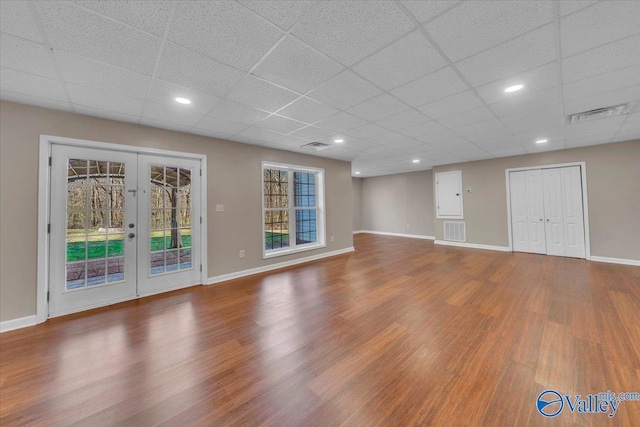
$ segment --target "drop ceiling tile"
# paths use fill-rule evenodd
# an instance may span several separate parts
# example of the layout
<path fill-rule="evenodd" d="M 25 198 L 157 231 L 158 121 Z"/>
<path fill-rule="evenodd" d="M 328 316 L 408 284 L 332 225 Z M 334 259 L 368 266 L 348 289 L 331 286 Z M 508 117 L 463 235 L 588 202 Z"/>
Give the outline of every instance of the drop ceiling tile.
<path fill-rule="evenodd" d="M 254 69 L 251 73 L 269 81 L 300 93 L 305 93 L 344 69 L 343 66 L 293 37 L 287 37 L 271 51 L 265 59 Z"/>
<path fill-rule="evenodd" d="M 166 105 L 170 105 L 177 104 L 174 98 L 183 97 L 191 100 L 191 104 L 184 106 L 188 110 L 199 113 L 206 114 L 220 101 L 220 98 L 167 82 L 155 78 L 151 87 L 148 100 L 151 102 Z"/>
<path fill-rule="evenodd" d="M 489 131 L 496 132 L 509 132 L 505 127 L 500 120 L 493 118 L 487 120 L 476 122 L 471 124 L 467 124 L 453 127 L 453 130 L 457 133 L 465 137 L 470 138 L 474 137 L 475 135 L 482 134 Z"/>
<path fill-rule="evenodd" d="M 628 103 L 640 99 L 640 85 L 630 87 L 616 90 L 591 96 L 565 101 L 565 115 L 573 114 L 594 109 L 608 107 Z"/>
<path fill-rule="evenodd" d="M 636 129 L 632 129 L 630 130 L 620 131 L 620 132 L 616 134 L 614 138 L 610 141 L 614 142 L 618 142 L 636 140 L 640 139 L 640 130 Z"/>
<path fill-rule="evenodd" d="M 417 107 L 437 100 L 463 91 L 468 87 L 449 66 L 426 76 L 392 90 L 391 93 L 411 106 Z"/>
<path fill-rule="evenodd" d="M 96 14 L 71 3 L 61 2 L 37 2 L 36 6 L 42 25 L 51 46 L 93 59 L 148 75 L 153 73 L 160 46 L 161 39 L 150 34 Z"/>
<path fill-rule="evenodd" d="M 285 116 L 290 118 L 308 123 L 315 123 L 329 116 L 338 112 L 336 109 L 327 105 L 306 97 L 301 97 L 283 109 L 278 111 L 278 115 Z"/>
<path fill-rule="evenodd" d="M 293 35 L 345 65 L 350 66 L 396 39 L 413 28 L 414 24 L 396 5 L 390 2 L 348 1 L 350 2 L 320 2 L 312 12 L 302 18 L 292 31 Z"/>
<path fill-rule="evenodd" d="M 559 142 L 553 143 L 550 141 L 549 143 L 541 144 L 536 144 L 534 143 L 529 145 L 525 145 L 523 148 L 529 153 L 541 152 L 561 150 L 566 148 L 565 142 Z"/>
<path fill-rule="evenodd" d="M 72 103 L 84 106 L 132 116 L 137 116 L 141 114 L 143 106 L 143 101 L 138 99 L 132 98 L 117 94 L 67 83 L 67 90 L 71 99 Z"/>
<path fill-rule="evenodd" d="M 300 147 L 309 143 L 309 140 L 290 135 L 287 135 L 277 140 L 277 143 L 288 147 L 300 148 Z"/>
<path fill-rule="evenodd" d="M 582 138 L 575 140 L 567 140 L 565 144 L 567 148 L 571 148 L 584 147 L 594 145 L 600 145 L 615 142 L 615 138 L 606 137 L 605 138 L 598 136 L 594 137 Z"/>
<path fill-rule="evenodd" d="M 66 102 L 47 99 L 7 90 L 0 90 L 0 99 L 4 100 L 46 108 L 65 111 L 73 111 L 70 103 Z"/>
<path fill-rule="evenodd" d="M 527 154 L 526 150 L 522 147 L 513 147 L 515 148 L 503 149 L 499 149 L 491 151 L 490 152 L 497 157 L 506 157 L 522 155 Z"/>
<path fill-rule="evenodd" d="M 640 84 L 640 65 L 633 66 L 587 78 L 571 83 L 563 85 L 563 92 L 565 101 L 591 96 L 624 88 Z"/>
<path fill-rule="evenodd" d="M 75 84 L 93 88 L 139 99 L 146 99 L 151 81 L 151 77 L 146 75 L 83 57 L 58 49 L 55 53 L 56 61 L 60 68 L 64 81 Z"/>
<path fill-rule="evenodd" d="M 243 72 L 205 56 L 172 43 L 167 42 L 165 46 L 157 72 L 157 78 L 206 93 L 220 96 L 225 94 L 244 76 Z"/>
<path fill-rule="evenodd" d="M 565 135 L 566 139 L 574 139 L 587 136 L 604 135 L 609 135 L 612 137 L 618 130 L 626 118 L 625 116 L 619 116 L 603 119 L 599 119 L 584 123 L 570 124 L 566 126 Z"/>
<path fill-rule="evenodd" d="M 556 62 L 546 64 L 494 82 L 477 87 L 476 90 L 481 98 L 489 104 L 520 98 L 522 95 L 535 92 L 553 87 L 559 86 L 560 82 Z M 519 92 L 506 93 L 504 89 L 517 84 L 523 84 L 524 88 Z"/>
<path fill-rule="evenodd" d="M 512 136 L 507 136 L 509 137 L 504 137 L 474 142 L 474 144 L 480 148 L 485 150 L 491 152 L 498 150 L 502 150 L 511 149 L 515 147 L 520 147 L 520 143 L 516 137 Z"/>
<path fill-rule="evenodd" d="M 426 29 L 448 57 L 455 62 L 495 46 L 552 21 L 552 1 L 483 1 L 477 0 L 464 3 L 439 17 L 426 25 Z M 451 29 L 461 29 L 456 31 Z"/>
<path fill-rule="evenodd" d="M 213 116 L 205 115 L 196 125 L 194 130 L 215 132 L 220 135 L 225 134 L 232 135 L 243 131 L 248 128 L 248 125 L 219 118 Z"/>
<path fill-rule="evenodd" d="M 636 35 L 631 37 L 598 47 L 582 53 L 566 58 L 562 60 L 562 67 L 563 81 L 565 84 L 597 75 L 640 64 L 640 35 Z"/>
<path fill-rule="evenodd" d="M 565 128 L 564 123 L 560 124 L 556 123 L 554 128 L 551 124 L 547 127 L 536 128 L 532 130 L 515 132 L 514 135 L 521 145 L 527 145 L 533 143 L 537 140 L 542 139 L 548 139 L 550 143 L 562 142 L 565 138 Z"/>
<path fill-rule="evenodd" d="M 284 134 L 277 132 L 272 131 L 267 129 L 255 127 L 251 127 L 241 132 L 233 137 L 248 138 L 260 141 L 263 143 L 270 142 L 275 142 L 284 136 Z"/>
<path fill-rule="evenodd" d="M 308 94 L 308 96 L 331 105 L 340 109 L 345 109 L 382 93 L 383 92 L 373 85 L 355 74 L 351 70 L 347 69 L 333 77 L 316 88 Z"/>
<path fill-rule="evenodd" d="M 368 124 L 348 130 L 345 133 L 350 136 L 361 139 L 365 139 L 369 138 L 373 136 L 385 134 L 389 132 L 388 129 L 383 128 L 377 125 L 372 123 L 368 123 Z"/>
<path fill-rule="evenodd" d="M 515 139 L 511 131 L 504 126 L 501 122 L 495 119 L 486 122 L 482 122 L 458 128 L 456 128 L 456 132 L 470 141 L 478 144 L 490 141 L 499 141 L 505 139 L 513 140 Z M 476 130 L 479 128 L 485 130 Z M 493 128 L 489 128 L 490 125 Z"/>
<path fill-rule="evenodd" d="M 270 112 L 278 111 L 299 97 L 297 93 L 288 90 L 251 75 L 246 75 L 229 94 L 227 97 L 232 100 L 248 105 L 252 107 Z"/>
<path fill-rule="evenodd" d="M 58 78 L 55 70 L 55 66 L 50 56 L 48 48 L 43 45 L 6 34 L 2 34 L 0 38 L 1 66 L 5 68 L 10 68 L 16 70 L 54 79 Z"/>
<path fill-rule="evenodd" d="M 399 130 L 399 132 L 407 136 L 412 137 L 418 137 L 429 134 L 445 131 L 447 129 L 440 124 L 434 121 L 429 121 L 424 123 Z"/>
<path fill-rule="evenodd" d="M 421 23 L 424 23 L 461 2 L 457 0 L 441 0 L 435 1 L 413 0 L 403 0 L 402 2 L 416 19 Z"/>
<path fill-rule="evenodd" d="M 367 140 L 380 144 L 388 144 L 394 141 L 404 140 L 410 137 L 400 134 L 396 132 L 391 132 L 387 131 L 387 133 L 379 134 L 371 136 Z"/>
<path fill-rule="evenodd" d="M 356 140 L 347 144 L 349 148 L 360 152 L 366 153 L 370 150 L 369 149 L 379 144 L 371 142 L 372 141 L 362 140 Z"/>
<path fill-rule="evenodd" d="M 439 100 L 422 106 L 418 108 L 421 112 L 434 119 L 436 119 L 478 108 L 483 106 L 482 102 L 481 102 L 472 90 L 468 90 Z"/>
<path fill-rule="evenodd" d="M 186 133 L 189 133 L 190 127 L 177 124 L 169 122 L 163 122 L 150 119 L 146 118 L 140 118 L 140 124 L 151 127 L 169 130 Z"/>
<path fill-rule="evenodd" d="M 297 131 L 292 133 L 291 135 L 296 137 L 305 139 L 309 141 L 327 141 L 333 136 L 334 132 L 314 126 L 308 126 Z"/>
<path fill-rule="evenodd" d="M 559 8 L 560 16 L 564 16 L 582 9 L 590 5 L 597 3 L 600 0 L 564 0 L 559 2 Z"/>
<path fill-rule="evenodd" d="M 137 28 L 158 36 L 162 36 L 170 10 L 170 1 L 102 1 L 94 0 L 92 1 L 74 1 L 77 5 L 90 9 L 95 12 L 109 17 Z"/>
<path fill-rule="evenodd" d="M 275 131 L 284 134 L 288 134 L 295 131 L 307 126 L 309 124 L 276 115 L 272 115 L 258 122 L 253 126 L 263 128 Z"/>
<path fill-rule="evenodd" d="M 176 3 L 176 12 L 170 28 L 168 39 L 173 42 L 220 61 L 246 71 L 253 67 L 284 33 L 282 30 L 269 23 L 251 11 L 234 1 L 181 1 Z"/>
<path fill-rule="evenodd" d="M 269 115 L 269 113 L 261 111 L 247 105 L 243 104 L 227 99 L 223 99 L 217 104 L 216 104 L 208 114 L 219 118 L 249 125 L 252 125 L 258 121 L 263 119 Z"/>
<path fill-rule="evenodd" d="M 556 57 L 555 49 L 549 47 L 554 46 L 554 38 L 553 24 L 543 27 L 457 63 L 456 66 L 462 74 L 474 87 L 505 78 L 539 66 L 554 61 Z"/>
<path fill-rule="evenodd" d="M 245 6 L 281 28 L 288 31 L 309 9 L 315 1 L 297 0 L 272 0 L 268 1 L 260 0 L 239 0 L 239 2 Z"/>
<path fill-rule="evenodd" d="M 76 113 L 96 117 L 112 120 L 123 122 L 134 123 L 138 123 L 139 119 L 139 116 L 135 116 L 117 113 L 83 106 L 79 105 L 75 105 L 74 109 Z"/>
<path fill-rule="evenodd" d="M 142 117 L 159 122 L 165 122 L 187 127 L 190 128 L 194 126 L 204 117 L 204 113 L 198 112 L 190 108 L 190 106 L 176 103 L 172 104 L 159 104 L 151 102 L 147 102 Z"/>
<path fill-rule="evenodd" d="M 197 128 L 193 128 L 188 131 L 191 133 L 197 135 L 205 136 L 211 138 L 219 139 L 229 141 L 233 134 L 226 133 L 217 131 Z"/>
<path fill-rule="evenodd" d="M 546 107 L 521 113 L 513 114 L 501 117 L 502 122 L 514 133 L 518 134 L 526 132 L 545 132 L 552 129 L 564 126 L 565 120 L 562 114 L 562 105 L 558 104 L 554 106 Z"/>
<path fill-rule="evenodd" d="M 402 111 L 409 109 L 408 106 L 387 93 L 385 93 L 376 97 L 349 108 L 347 112 L 370 121 L 375 121 Z"/>
<path fill-rule="evenodd" d="M 384 89 L 389 90 L 444 67 L 446 62 L 419 30 L 413 32 L 353 66 L 353 70 Z"/>
<path fill-rule="evenodd" d="M 549 105 L 554 105 L 563 101 L 558 87 L 554 87 L 536 92 L 523 92 L 520 97 L 512 97 L 505 101 L 492 104 L 489 106 L 498 116 L 502 116 L 535 109 Z"/>
<path fill-rule="evenodd" d="M 361 126 L 367 123 L 366 121 L 343 111 L 341 111 L 333 115 L 324 119 L 317 123 L 319 127 L 338 132 L 344 132 L 348 130 L 356 127 Z"/>
<path fill-rule="evenodd" d="M 29 2 L 19 1 L 0 1 L 0 31 L 38 42 L 43 42 L 37 23 L 32 13 L 32 7 Z"/>
<path fill-rule="evenodd" d="M 640 1 L 606 1 L 563 18 L 560 23 L 560 29 L 562 52 L 563 56 L 567 57 L 589 49 L 639 33 L 640 13 Z"/>
<path fill-rule="evenodd" d="M 11 91 L 31 96 L 38 97 L 61 102 L 68 102 L 62 83 L 56 80 L 43 77 L 10 69 L 2 68 L 0 71 L 0 89 L 4 91 Z"/>
<path fill-rule="evenodd" d="M 438 119 L 438 122 L 449 127 L 456 127 L 489 120 L 495 117 L 492 111 L 483 106 L 482 107 L 443 117 Z"/>
<path fill-rule="evenodd" d="M 386 128 L 396 131 L 431 121 L 430 119 L 419 112 L 411 109 L 377 121 L 376 122 L 377 124 Z"/>

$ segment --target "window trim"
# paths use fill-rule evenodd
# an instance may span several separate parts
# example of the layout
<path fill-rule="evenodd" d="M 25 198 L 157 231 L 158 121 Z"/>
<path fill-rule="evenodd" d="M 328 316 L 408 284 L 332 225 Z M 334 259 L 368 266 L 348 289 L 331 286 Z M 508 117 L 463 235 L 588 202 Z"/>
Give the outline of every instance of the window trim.
<path fill-rule="evenodd" d="M 263 259 L 268 259 L 326 247 L 326 232 L 325 223 L 326 219 L 325 202 L 325 190 L 324 169 L 311 167 L 287 164 L 266 161 L 262 161 L 261 168 L 261 223 L 261 242 Z M 290 187 L 289 196 L 289 231 L 290 229 L 289 247 L 280 249 L 267 250 L 265 246 L 265 213 L 268 210 L 282 210 L 275 208 L 265 208 L 264 191 L 264 169 L 276 169 L 291 172 L 289 183 Z M 293 187 L 293 172 L 316 173 L 316 189 L 317 233 L 317 242 L 299 245 L 296 244 L 295 237 L 295 212 L 296 210 Z M 290 238 L 293 230 L 294 239 Z"/>

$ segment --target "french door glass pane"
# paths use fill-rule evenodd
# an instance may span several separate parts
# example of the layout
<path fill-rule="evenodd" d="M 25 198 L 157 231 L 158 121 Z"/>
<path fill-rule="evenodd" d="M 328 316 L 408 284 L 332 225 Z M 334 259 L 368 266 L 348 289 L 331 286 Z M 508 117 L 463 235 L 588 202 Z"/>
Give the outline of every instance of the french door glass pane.
<path fill-rule="evenodd" d="M 150 260 L 150 275 L 154 275 L 191 269 L 191 252 L 183 254 L 183 248 L 191 248 L 192 222 L 191 183 L 191 169 L 172 167 L 161 165 L 151 165 L 149 170 L 150 188 L 150 238 L 149 242 Z"/>
<path fill-rule="evenodd" d="M 123 280 L 124 230 L 124 164 L 119 162 L 99 161 L 84 159 L 69 159 L 67 164 L 66 237 L 66 290 L 74 290 L 97 286 L 112 282 Z M 116 257 L 120 262 L 109 260 Z"/>

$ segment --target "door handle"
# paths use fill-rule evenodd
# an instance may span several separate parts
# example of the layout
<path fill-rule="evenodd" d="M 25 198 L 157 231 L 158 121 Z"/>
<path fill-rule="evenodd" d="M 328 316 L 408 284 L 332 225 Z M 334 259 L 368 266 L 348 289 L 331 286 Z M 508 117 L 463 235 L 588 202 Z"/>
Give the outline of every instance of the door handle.
<path fill-rule="evenodd" d="M 550 220 L 548 219 L 546 219 L 546 222 L 550 222 Z"/>
<path fill-rule="evenodd" d="M 541 218 L 538 220 L 541 222 L 543 222 L 543 219 Z"/>
<path fill-rule="evenodd" d="M 133 233 L 129 233 L 128 236 L 130 238 L 134 238 L 135 236 L 135 234 Z"/>

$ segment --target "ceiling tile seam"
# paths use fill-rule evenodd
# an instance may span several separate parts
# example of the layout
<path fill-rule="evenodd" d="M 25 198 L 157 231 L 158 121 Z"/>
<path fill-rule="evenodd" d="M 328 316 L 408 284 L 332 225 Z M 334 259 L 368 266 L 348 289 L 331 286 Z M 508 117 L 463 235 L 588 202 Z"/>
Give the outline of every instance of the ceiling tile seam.
<path fill-rule="evenodd" d="M 443 58 L 447 64 L 473 93 L 478 98 L 485 108 L 489 110 L 511 134 L 516 142 L 518 140 L 510 130 L 495 113 L 493 110 L 491 110 L 485 100 L 479 95 L 475 89 L 460 72 L 452 61 L 444 52 L 427 31 L 425 26 L 421 26 L 420 28 L 423 34 L 429 41 Z M 443 126 L 470 143 L 477 148 L 491 156 L 494 157 L 491 153 L 484 149 L 449 127 L 439 121 L 434 119 L 439 124 Z M 403 3 L 396 3 L 399 8 L 412 19 L 415 20 L 413 16 Z"/>
<path fill-rule="evenodd" d="M 565 19 L 570 16 L 577 14 L 594 7 L 598 5 L 603 2 L 599 0 L 593 3 L 583 7 L 579 9 L 569 13 L 563 16 L 560 16 L 560 19 Z M 562 0 L 557 0 L 558 2 Z"/>
<path fill-rule="evenodd" d="M 621 123 L 611 139 L 608 141 L 611 142 L 618 137 L 618 135 L 626 124 L 632 114 L 630 113 L 628 113 Z M 639 103 L 640 101 L 640 100 L 635 100 L 637 101 L 631 101 L 634 102 Z"/>
<path fill-rule="evenodd" d="M 164 29 L 163 34 L 154 66 L 154 68 L 150 79 L 146 97 L 145 98 L 141 110 L 139 114 L 138 123 L 140 123 L 143 118 L 144 113 L 149 103 L 149 99 L 151 95 L 152 88 L 154 83 L 162 56 L 164 52 L 165 46 L 168 38 L 169 28 L 175 14 L 176 6 L 175 2 L 171 2 L 169 13 L 166 20 Z"/>
<path fill-rule="evenodd" d="M 420 25 L 426 25 L 431 23 L 439 18 L 444 15 L 454 10 L 454 9 L 459 7 L 465 3 L 465 0 L 460 0 L 455 3 L 444 10 L 435 15 Z M 402 0 L 394 0 L 398 2 Z M 417 22 L 417 17 L 416 20 Z"/>
<path fill-rule="evenodd" d="M 125 22 L 119 20 L 103 14 L 94 10 L 72 1 L 68 1 L 72 7 L 76 7 L 85 11 L 93 15 L 95 15 L 112 22 L 122 25 L 138 32 L 140 32 L 158 39 L 161 38 L 156 34 L 154 34 L 140 28 L 134 26 Z M 169 18 L 167 16 L 167 21 Z"/>
<path fill-rule="evenodd" d="M 65 95 L 69 104 L 71 111 L 76 112 L 75 108 L 69 93 L 66 82 L 64 80 L 60 67 L 54 54 L 54 50 L 50 43 L 41 21 L 35 5 L 33 2 L 29 2 L 29 11 L 37 25 L 41 37 L 47 50 L 49 57 L 53 64 L 59 82 L 62 86 Z"/>
<path fill-rule="evenodd" d="M 562 146 L 567 149 L 566 140 L 566 118 L 564 96 L 564 91 L 563 89 L 564 85 L 562 69 L 562 52 L 561 31 L 560 27 L 561 25 L 559 0 L 555 0 L 553 3 L 554 33 L 554 38 L 555 44 L 557 65 L 556 69 L 558 76 L 559 85 L 558 90 L 561 102 L 561 111 L 563 124 L 562 131 Z"/>

